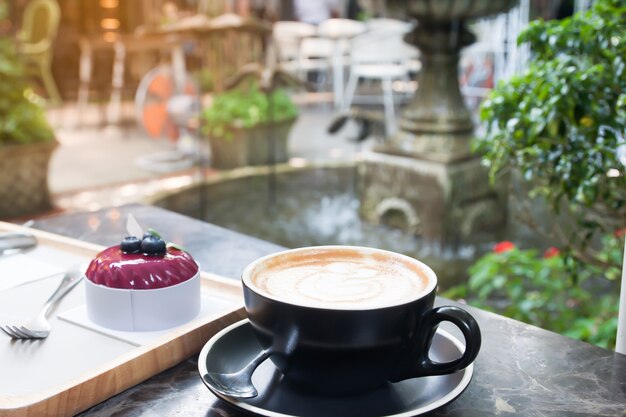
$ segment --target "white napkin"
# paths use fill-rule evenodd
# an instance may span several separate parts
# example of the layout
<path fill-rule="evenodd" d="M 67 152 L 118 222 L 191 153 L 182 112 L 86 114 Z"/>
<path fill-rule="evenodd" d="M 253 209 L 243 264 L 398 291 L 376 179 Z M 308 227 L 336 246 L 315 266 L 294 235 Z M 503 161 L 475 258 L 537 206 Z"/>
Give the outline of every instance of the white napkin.
<path fill-rule="evenodd" d="M 58 314 L 58 318 L 63 320 L 108 336 L 131 344 L 137 346 L 143 346 L 148 345 L 176 329 L 172 328 L 159 331 L 142 332 L 122 331 L 109 329 L 94 323 L 88 318 L 86 304 L 69 309 Z M 191 321 L 218 315 L 223 314 L 227 311 L 233 309 L 237 306 L 237 302 L 233 300 L 207 294 L 203 292 L 201 298 L 201 310 L 197 317 Z"/>
<path fill-rule="evenodd" d="M 58 275 L 63 273 L 64 269 L 56 265 L 38 260 L 31 256 L 24 254 L 13 254 L 0 257 L 0 290 L 2 290 L 50 276 L 56 274 Z"/>

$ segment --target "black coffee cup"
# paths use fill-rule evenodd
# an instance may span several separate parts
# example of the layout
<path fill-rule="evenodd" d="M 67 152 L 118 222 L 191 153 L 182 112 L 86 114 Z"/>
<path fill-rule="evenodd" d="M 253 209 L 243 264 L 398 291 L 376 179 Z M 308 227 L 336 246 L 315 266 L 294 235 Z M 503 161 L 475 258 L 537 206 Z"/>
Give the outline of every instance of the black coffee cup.
<path fill-rule="evenodd" d="M 395 382 L 410 378 L 454 373 L 463 369 L 474 361 L 480 349 L 481 337 L 479 326 L 471 315 L 458 307 L 448 306 L 433 308 L 437 284 L 436 274 L 423 263 L 407 256 L 372 248 L 341 246 L 320 246 L 284 251 L 261 258 L 251 263 L 242 274 L 245 308 L 255 334 L 263 347 L 271 352 L 270 358 L 288 381 L 307 391 L 335 395 L 348 395 L 370 391 L 388 382 Z M 271 294 L 255 284 L 255 277 L 269 265 L 273 268 L 289 268 L 298 259 L 313 263 L 319 258 L 321 262 L 339 253 L 392 264 L 401 263 L 415 270 L 424 281 L 424 288 L 404 302 L 366 308 L 321 306 L 298 303 Z M 456 325 L 464 335 L 466 347 L 462 357 L 445 363 L 434 363 L 427 355 L 439 323 L 449 321 Z"/>

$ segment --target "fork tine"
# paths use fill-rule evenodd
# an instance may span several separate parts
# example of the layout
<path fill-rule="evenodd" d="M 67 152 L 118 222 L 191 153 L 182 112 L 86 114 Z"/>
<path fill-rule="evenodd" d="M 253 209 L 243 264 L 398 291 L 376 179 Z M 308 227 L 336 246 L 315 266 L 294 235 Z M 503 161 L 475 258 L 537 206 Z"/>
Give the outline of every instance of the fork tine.
<path fill-rule="evenodd" d="M 82 280 L 83 276 L 82 272 L 79 267 L 71 267 L 66 272 L 57 288 L 44 305 L 42 309 L 37 316 L 26 325 L 0 325 L 0 329 L 13 338 L 20 339 L 42 339 L 47 337 L 50 332 L 50 324 L 47 320 L 47 316 L 55 305 L 72 289 Z"/>
<path fill-rule="evenodd" d="M 31 338 L 32 336 L 31 332 L 23 326 L 18 325 L 14 325 L 12 326 L 16 333 L 20 334 L 23 338 Z"/>
<path fill-rule="evenodd" d="M 21 332 L 27 336 L 28 338 L 35 339 L 41 339 L 47 337 L 49 333 L 50 332 L 43 329 L 39 330 L 32 329 L 27 327 L 23 326 L 17 326 Z"/>
<path fill-rule="evenodd" d="M 0 330 L 1 330 L 9 336 L 9 337 L 14 338 L 15 338 L 14 334 L 13 333 L 8 326 L 4 325 L 0 325 Z"/>
<path fill-rule="evenodd" d="M 16 336 L 18 338 L 27 339 L 31 337 L 26 333 L 21 330 L 19 326 L 13 325 L 9 325 L 11 326 L 8 326 L 13 332 Z"/>
<path fill-rule="evenodd" d="M 9 325 L 5 325 L 4 324 L 3 329 L 7 334 L 14 339 L 21 339 L 23 336 L 15 330 L 13 326 Z"/>

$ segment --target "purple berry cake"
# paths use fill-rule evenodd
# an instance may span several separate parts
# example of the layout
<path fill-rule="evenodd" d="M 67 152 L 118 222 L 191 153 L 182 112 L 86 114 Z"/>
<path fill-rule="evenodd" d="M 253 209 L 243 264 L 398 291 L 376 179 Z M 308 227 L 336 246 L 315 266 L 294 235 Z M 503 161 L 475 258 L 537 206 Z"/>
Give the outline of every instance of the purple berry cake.
<path fill-rule="evenodd" d="M 86 272 L 87 310 L 89 318 L 96 324 L 116 330 L 135 331 L 149 331 L 160 330 L 182 324 L 197 316 L 200 310 L 200 286 L 199 267 L 190 254 L 174 245 L 168 245 L 155 233 L 146 233 L 142 239 L 134 236 L 127 237 L 118 245 L 107 248 L 98 254 L 91 262 Z"/>

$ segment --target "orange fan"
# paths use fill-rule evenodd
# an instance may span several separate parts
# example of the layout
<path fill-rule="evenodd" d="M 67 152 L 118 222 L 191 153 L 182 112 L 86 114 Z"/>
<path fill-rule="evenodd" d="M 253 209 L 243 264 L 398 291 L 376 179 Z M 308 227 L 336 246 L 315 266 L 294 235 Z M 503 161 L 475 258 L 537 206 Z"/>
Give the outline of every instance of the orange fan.
<path fill-rule="evenodd" d="M 135 101 L 137 119 L 140 125 L 151 138 L 167 138 L 175 143 L 180 136 L 181 130 L 184 130 L 186 122 L 197 110 L 199 106 L 198 90 L 189 76 L 185 73 L 177 88 L 177 82 L 170 67 L 166 66 L 159 66 L 144 76 L 137 90 Z"/>
<path fill-rule="evenodd" d="M 196 149 L 187 130 L 188 120 L 199 112 L 200 102 L 198 89 L 187 73 L 181 75 L 180 80 L 176 78 L 171 68 L 166 65 L 160 65 L 147 73 L 142 79 L 138 87 L 135 99 L 135 112 L 138 123 L 149 136 L 156 139 L 166 139 L 176 147 L 173 151 L 152 155 L 143 156 L 137 160 L 137 164 L 149 170 L 166 171 L 187 167 L 193 165 L 192 149 Z"/>

